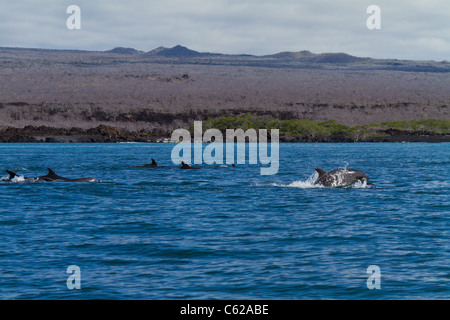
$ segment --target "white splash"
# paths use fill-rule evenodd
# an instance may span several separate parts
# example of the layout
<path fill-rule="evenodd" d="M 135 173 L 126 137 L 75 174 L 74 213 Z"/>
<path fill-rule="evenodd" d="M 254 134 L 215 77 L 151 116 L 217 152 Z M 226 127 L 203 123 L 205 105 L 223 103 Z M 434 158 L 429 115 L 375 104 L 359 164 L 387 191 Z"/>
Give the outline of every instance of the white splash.
<path fill-rule="evenodd" d="M 280 187 L 297 188 L 302 189 L 325 188 L 321 185 L 315 185 L 314 183 L 317 179 L 319 174 L 315 171 L 312 175 L 305 180 L 303 181 L 301 180 L 295 181 L 289 184 L 280 184 L 274 183 L 271 185 L 275 186 Z"/>
<path fill-rule="evenodd" d="M 24 176 L 22 176 L 16 175 L 15 177 L 10 180 L 10 182 L 15 183 L 25 182 L 26 180 Z"/>
<path fill-rule="evenodd" d="M 358 180 L 358 181 L 354 183 L 349 186 L 348 187 L 356 189 L 363 189 L 371 187 L 367 184 L 367 180 Z"/>

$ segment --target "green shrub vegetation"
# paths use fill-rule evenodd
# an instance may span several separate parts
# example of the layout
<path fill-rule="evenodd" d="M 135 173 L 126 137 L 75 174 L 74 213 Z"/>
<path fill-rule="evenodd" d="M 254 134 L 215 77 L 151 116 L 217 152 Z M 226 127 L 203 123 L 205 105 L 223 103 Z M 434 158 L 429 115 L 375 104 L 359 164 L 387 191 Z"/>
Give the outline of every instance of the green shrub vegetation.
<path fill-rule="evenodd" d="M 450 132 L 450 121 L 442 119 L 426 119 L 428 120 L 408 121 L 398 121 L 384 122 L 380 124 L 383 128 L 389 128 L 402 130 L 417 131 L 426 131 L 436 133 L 441 133 L 445 134 Z"/>
<path fill-rule="evenodd" d="M 441 134 L 450 134 L 450 121 L 441 119 L 433 119 L 413 121 L 395 121 L 379 123 L 379 124 L 362 125 L 351 127 L 339 123 L 334 120 L 330 120 L 319 122 L 315 122 L 307 120 L 281 120 L 267 117 L 257 116 L 251 113 L 247 113 L 239 116 L 226 116 L 215 118 L 210 118 L 203 123 L 203 131 L 213 128 L 218 129 L 224 132 L 227 129 L 236 129 L 240 128 L 244 130 L 252 129 L 279 129 L 281 135 L 289 135 L 315 139 L 335 137 L 357 141 L 364 140 L 365 138 L 377 136 L 385 136 L 386 129 L 394 129 L 404 131 L 413 132 L 417 131 Z"/>

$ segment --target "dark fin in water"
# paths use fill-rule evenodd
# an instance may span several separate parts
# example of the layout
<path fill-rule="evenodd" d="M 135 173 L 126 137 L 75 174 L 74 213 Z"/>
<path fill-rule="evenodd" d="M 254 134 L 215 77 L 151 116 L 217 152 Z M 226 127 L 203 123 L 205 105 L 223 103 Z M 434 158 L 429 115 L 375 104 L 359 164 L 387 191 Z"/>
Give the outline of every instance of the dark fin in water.
<path fill-rule="evenodd" d="M 71 179 L 66 178 L 62 177 L 55 173 L 53 169 L 49 168 L 47 168 L 49 172 L 47 176 L 41 177 L 41 178 L 46 181 L 70 181 Z"/>
<path fill-rule="evenodd" d="M 8 170 L 5 171 L 9 174 L 9 180 L 13 179 L 14 177 L 18 176 L 16 173 Z"/>
<path fill-rule="evenodd" d="M 186 169 L 191 167 L 191 166 L 183 161 L 181 161 L 182 166 L 181 167 L 182 169 Z"/>
<path fill-rule="evenodd" d="M 153 158 L 151 158 L 152 162 L 150 163 L 154 166 L 158 166 L 156 162 Z"/>
<path fill-rule="evenodd" d="M 324 170 L 320 168 L 319 168 L 314 169 L 318 172 L 319 176 L 319 178 L 328 173 Z"/>
<path fill-rule="evenodd" d="M 192 167 L 192 166 L 188 164 L 183 161 L 181 161 L 182 165 L 180 168 L 181 169 L 199 169 L 201 168 Z"/>
<path fill-rule="evenodd" d="M 58 179 L 59 177 L 54 171 L 54 170 L 50 168 L 46 168 L 48 169 L 48 175 L 46 175 L 50 178 L 54 179 Z"/>

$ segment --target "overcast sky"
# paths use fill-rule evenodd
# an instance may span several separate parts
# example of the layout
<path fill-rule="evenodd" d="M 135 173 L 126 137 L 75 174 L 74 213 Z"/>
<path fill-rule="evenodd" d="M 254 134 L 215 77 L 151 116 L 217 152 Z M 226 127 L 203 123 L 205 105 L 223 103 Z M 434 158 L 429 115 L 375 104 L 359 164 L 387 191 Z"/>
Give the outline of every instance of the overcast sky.
<path fill-rule="evenodd" d="M 42 48 L 96 50 L 107 50 L 118 46 L 132 47 L 146 52 L 160 46 L 171 47 L 179 44 L 198 51 L 239 54 L 243 53 L 261 55 L 284 51 L 343 52 L 363 57 L 432 60 L 450 60 L 450 1 L 446 0 L 285 0 L 156 0 L 0 0 L 0 46 Z M 81 30 L 69 30 L 65 24 L 69 16 L 66 12 L 68 5 L 78 5 L 81 10 Z M 381 30 L 369 30 L 365 24 L 370 15 L 366 13 L 368 5 L 378 5 L 381 9 Z"/>

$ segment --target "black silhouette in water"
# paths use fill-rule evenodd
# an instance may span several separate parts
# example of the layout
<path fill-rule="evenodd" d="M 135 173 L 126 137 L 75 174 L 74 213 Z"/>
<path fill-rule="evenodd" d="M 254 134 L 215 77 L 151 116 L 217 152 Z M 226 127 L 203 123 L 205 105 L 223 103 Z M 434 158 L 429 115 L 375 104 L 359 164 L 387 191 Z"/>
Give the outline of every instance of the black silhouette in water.
<path fill-rule="evenodd" d="M 34 177 L 24 177 L 24 182 L 29 182 L 50 181 L 56 181 L 75 182 L 101 182 L 101 181 L 91 177 L 74 179 L 67 178 L 60 176 L 54 172 L 54 170 L 50 168 L 48 168 L 48 174 L 44 176 Z M 10 171 L 6 171 L 10 176 L 8 181 L 19 175 L 17 173 Z"/>
<path fill-rule="evenodd" d="M 181 161 L 182 165 L 180 168 L 181 169 L 199 169 L 201 168 L 192 167 L 192 166 L 188 164 L 183 161 Z"/>
<path fill-rule="evenodd" d="M 152 158 L 151 157 L 152 162 L 149 164 L 145 164 L 133 166 L 136 167 L 158 167 L 158 165 L 156 161 Z"/>

